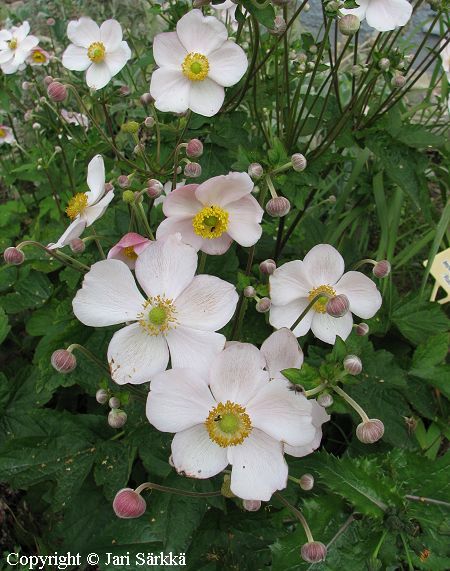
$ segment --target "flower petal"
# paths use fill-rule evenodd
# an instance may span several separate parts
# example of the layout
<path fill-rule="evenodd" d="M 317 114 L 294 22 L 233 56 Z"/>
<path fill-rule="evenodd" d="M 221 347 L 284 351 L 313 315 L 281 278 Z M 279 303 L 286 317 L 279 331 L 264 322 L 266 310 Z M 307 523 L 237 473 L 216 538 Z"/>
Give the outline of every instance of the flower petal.
<path fill-rule="evenodd" d="M 270 324 L 277 329 L 285 327 L 290 329 L 309 304 L 309 300 L 304 298 L 299 298 L 285 305 L 280 305 L 272 304 L 270 309 L 269 318 Z M 297 337 L 306 335 L 311 327 L 311 323 L 314 316 L 314 310 L 310 310 L 296 327 L 293 334 Z"/>
<path fill-rule="evenodd" d="M 213 80 L 207 78 L 202 81 L 196 81 L 190 82 L 189 107 L 192 111 L 202 116 L 211 117 L 217 114 L 222 106 L 225 96 L 224 88 Z"/>
<path fill-rule="evenodd" d="M 114 192 L 110 191 L 96 204 L 87 208 L 83 213 L 82 217 L 86 222 L 86 226 L 91 226 L 94 222 L 102 216 L 106 210 L 109 204 L 114 198 Z"/>
<path fill-rule="evenodd" d="M 108 52 L 105 57 L 105 62 L 110 72 L 112 77 L 119 73 L 126 64 L 131 57 L 131 51 L 127 43 L 128 42 L 123 41 L 114 51 Z"/>
<path fill-rule="evenodd" d="M 260 238 L 262 234 L 262 228 L 260 224 L 263 215 L 263 211 L 256 199 L 252 196 L 248 195 L 234 202 L 227 204 L 226 209 L 229 214 L 229 218 L 227 232 L 237 243 L 245 247 L 253 246 Z"/>
<path fill-rule="evenodd" d="M 294 334 L 288 328 L 282 328 L 270 335 L 263 343 L 260 350 L 266 361 L 266 367 L 272 379 L 278 378 L 285 380 L 285 377 L 279 372 L 288 368 L 300 368 L 304 360 L 303 353 Z"/>
<path fill-rule="evenodd" d="M 103 157 L 99 154 L 92 158 L 88 165 L 87 184 L 90 190 L 86 194 L 88 198 L 88 205 L 90 206 L 96 203 L 103 196 L 105 183 L 105 169 Z"/>
<path fill-rule="evenodd" d="M 149 297 L 160 295 L 167 298 L 174 299 L 192 282 L 197 266 L 197 253 L 192 247 L 182 242 L 179 236 L 170 236 L 163 240 L 159 240 L 150 243 L 138 259 L 136 263 L 136 278 Z"/>
<path fill-rule="evenodd" d="M 243 499 L 269 501 L 273 493 L 286 487 L 288 475 L 288 467 L 283 455 L 283 445 L 278 442 L 255 427 L 242 444 L 227 449 L 229 462 L 232 466 L 231 481 L 231 491 L 237 496 Z"/>
<path fill-rule="evenodd" d="M 356 315 L 364 319 L 368 319 L 374 316 L 380 308 L 382 304 L 382 297 L 375 284 L 372 280 L 360 272 L 354 271 L 350 271 L 345 273 L 336 285 L 335 289 L 338 294 L 343 294 L 348 297 L 350 304 L 350 311 Z"/>
<path fill-rule="evenodd" d="M 312 453 L 320 446 L 322 435 L 322 424 L 330 420 L 330 416 L 326 413 L 325 409 L 318 404 L 316 400 L 311 399 L 310 401 L 312 406 L 312 421 L 316 431 L 315 435 L 312 441 L 302 446 L 292 446 L 285 443 L 284 451 L 289 454 L 296 457 L 302 457 Z"/>
<path fill-rule="evenodd" d="M 86 222 L 79 217 L 76 217 L 71 223 L 56 243 L 48 246 L 51 249 L 56 249 L 61 248 L 69 244 L 73 240 L 80 237 L 84 230 L 86 226 Z"/>
<path fill-rule="evenodd" d="M 70 21 L 67 28 L 67 35 L 70 41 L 74 44 L 81 47 L 88 48 L 92 43 L 100 41 L 100 29 L 96 23 L 90 18 L 82 17 L 75 21 Z"/>
<path fill-rule="evenodd" d="M 197 424 L 204 422 L 208 416 L 209 412 L 216 404 L 208 388 L 207 381 L 199 376 L 198 371 L 190 368 L 176 368 L 159 373 L 153 377 L 150 387 L 150 392 L 147 399 L 146 412 L 148 420 L 159 430 L 165 432 L 177 432 L 185 430 Z"/>
<path fill-rule="evenodd" d="M 123 36 L 121 27 L 118 21 L 110 19 L 103 22 L 100 27 L 100 40 L 104 45 L 107 52 L 113 51 L 121 45 Z"/>
<path fill-rule="evenodd" d="M 168 68 L 159 68 L 153 72 L 151 77 L 150 92 L 151 96 L 155 99 L 155 105 L 158 110 L 179 113 L 185 112 L 189 107 L 189 102 L 191 82 L 183 75 L 182 71 Z"/>
<path fill-rule="evenodd" d="M 214 332 L 196 330 L 188 327 L 178 326 L 167 333 L 167 340 L 170 351 L 172 367 L 189 367 L 194 368 L 206 376 L 214 359 L 224 347 L 226 338 L 222 335 Z"/>
<path fill-rule="evenodd" d="M 180 40 L 187 52 L 196 52 L 207 55 L 216 50 L 227 40 L 228 34 L 225 25 L 214 17 L 210 16 L 204 17 L 201 10 L 197 9 L 192 9 L 177 22 L 177 33 Z"/>
<path fill-rule="evenodd" d="M 394 29 L 399 26 L 403 26 L 410 20 L 412 13 L 412 5 L 406 0 L 376 0 L 376 2 L 370 1 L 366 11 L 366 20 L 368 25 L 380 32 L 389 31 Z"/>
<path fill-rule="evenodd" d="M 290 303 L 299 298 L 307 298 L 310 292 L 313 288 L 313 284 L 303 262 L 299 260 L 296 260 L 286 263 L 276 269 L 269 279 L 270 285 L 270 296 L 273 303 L 277 305 L 284 305 Z"/>
<path fill-rule="evenodd" d="M 62 58 L 62 63 L 65 68 L 74 71 L 85 71 L 92 63 L 87 54 L 86 48 L 70 44 L 63 53 Z"/>
<path fill-rule="evenodd" d="M 340 12 L 345 15 L 346 14 L 351 14 L 357 16 L 360 20 L 364 20 L 366 14 L 367 8 L 371 0 L 357 0 L 356 2 L 359 6 L 358 8 L 350 9 L 343 9 L 345 8 L 340 9 Z"/>
<path fill-rule="evenodd" d="M 250 195 L 254 186 L 252 181 L 247 173 L 237 172 L 231 172 L 227 175 L 221 175 L 211 178 L 199 185 L 195 192 L 197 198 L 202 204 L 207 205 L 213 204 L 224 207 L 231 203 L 239 200 L 246 196 Z"/>
<path fill-rule="evenodd" d="M 319 244 L 312 248 L 306 255 L 303 260 L 304 266 L 310 280 L 315 287 L 322 285 L 333 285 L 340 279 L 344 272 L 345 265 L 342 257 L 336 249 L 330 245 L 326 244 Z"/>
<path fill-rule="evenodd" d="M 93 63 L 88 69 L 86 75 L 86 82 L 89 87 L 95 90 L 101 89 L 107 85 L 111 79 L 112 75 L 106 61 L 98 63 Z"/>
<path fill-rule="evenodd" d="M 84 324 L 95 327 L 113 325 L 136 319 L 137 315 L 141 310 L 145 301 L 138 289 L 131 271 L 123 262 L 116 260 L 102 260 L 92 265 L 90 271 L 85 275 L 82 287 L 77 293 L 73 301 L 73 309 L 76 317 Z"/>
<path fill-rule="evenodd" d="M 192 218 L 188 219 L 176 216 L 172 216 L 162 221 L 159 225 L 156 232 L 156 238 L 159 240 L 178 233 L 180 234 L 183 242 L 193 247 L 197 252 L 202 246 L 204 241 L 201 236 L 197 235 L 193 230 L 192 223 Z"/>
<path fill-rule="evenodd" d="M 156 64 L 160 67 L 167 67 L 175 69 L 179 71 L 187 54 L 187 50 L 183 46 L 180 41 L 176 32 L 164 32 L 156 35 L 153 41 L 153 54 Z"/>
<path fill-rule="evenodd" d="M 336 336 L 340 337 L 344 340 L 350 335 L 353 325 L 353 321 L 351 313 L 349 311 L 347 314 L 339 318 L 332 317 L 325 313 L 315 313 L 312 320 L 311 329 L 314 335 L 321 340 L 332 345 L 336 342 Z"/>
<path fill-rule="evenodd" d="M 191 478 L 203 479 L 212 477 L 221 472 L 228 464 L 227 449 L 219 446 L 211 440 L 204 424 L 197 424 L 197 425 L 176 434 L 172 442 L 172 459 L 175 469 L 181 474 Z"/>
<path fill-rule="evenodd" d="M 165 216 L 190 217 L 194 216 L 202 207 L 202 205 L 196 197 L 195 192 L 199 185 L 197 184 L 189 184 L 174 190 L 168 193 L 163 205 L 163 212 Z"/>
<path fill-rule="evenodd" d="M 30 25 L 28 21 L 24 21 L 21 25 L 13 28 L 14 32 L 13 31 L 13 36 L 20 42 L 24 40 L 29 33 L 30 31 Z"/>
<path fill-rule="evenodd" d="M 225 87 L 233 86 L 240 81 L 247 69 L 248 65 L 248 61 L 244 50 L 233 41 L 226 41 L 221 47 L 209 55 L 208 60 L 210 66 L 208 76 L 217 83 Z"/>
<path fill-rule="evenodd" d="M 230 247 L 232 242 L 232 238 L 225 232 L 223 235 L 217 238 L 213 239 L 202 239 L 200 250 L 207 254 L 212 255 L 221 255 L 225 253 Z"/>
<path fill-rule="evenodd" d="M 153 336 L 148 334 L 138 322 L 118 330 L 113 336 L 108 348 L 108 360 L 112 379 L 119 384 L 141 384 L 150 381 L 153 376 L 165 370 L 169 360 L 169 353 L 166 340 L 162 335 Z"/>

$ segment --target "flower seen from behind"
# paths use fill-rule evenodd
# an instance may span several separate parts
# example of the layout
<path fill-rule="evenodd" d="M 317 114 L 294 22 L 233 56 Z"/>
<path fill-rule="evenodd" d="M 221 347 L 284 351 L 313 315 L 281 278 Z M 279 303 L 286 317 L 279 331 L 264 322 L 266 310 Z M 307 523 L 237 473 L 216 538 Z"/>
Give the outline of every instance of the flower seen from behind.
<path fill-rule="evenodd" d="M 130 232 L 123 236 L 119 242 L 111 248 L 107 255 L 108 259 L 117 259 L 122 261 L 131 269 L 135 268 L 137 258 L 144 250 L 150 242 L 150 240 L 134 232 Z"/>

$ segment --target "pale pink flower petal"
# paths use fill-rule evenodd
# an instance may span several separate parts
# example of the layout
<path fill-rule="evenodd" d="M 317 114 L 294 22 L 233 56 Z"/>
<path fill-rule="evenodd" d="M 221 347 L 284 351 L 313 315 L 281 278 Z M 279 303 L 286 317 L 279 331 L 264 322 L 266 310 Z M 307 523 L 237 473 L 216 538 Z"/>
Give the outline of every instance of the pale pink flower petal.
<path fill-rule="evenodd" d="M 88 205 L 93 205 L 104 195 L 105 175 L 105 168 L 103 159 L 101 155 L 96 155 L 88 164 L 87 184 L 90 190 L 86 194 L 88 198 Z"/>
<path fill-rule="evenodd" d="M 284 305 L 276 305 L 272 304 L 270 308 L 269 321 L 272 326 L 278 329 L 284 327 L 291 328 L 296 321 L 309 304 L 309 300 L 306 298 L 298 298 L 291 302 Z M 311 323 L 314 316 L 314 310 L 310 310 L 296 327 L 294 331 L 295 336 L 298 337 L 305 335 L 311 327 Z"/>
<path fill-rule="evenodd" d="M 374 316 L 380 308 L 382 304 L 382 297 L 375 284 L 372 280 L 360 272 L 354 271 L 350 271 L 345 273 L 335 286 L 336 293 L 346 295 L 350 303 L 350 311 L 363 319 L 368 319 Z"/>
<path fill-rule="evenodd" d="M 194 232 L 192 224 L 192 218 L 185 219 L 187 218 L 176 216 L 172 216 L 162 221 L 159 225 L 156 232 L 156 237 L 158 240 L 167 238 L 168 236 L 180 233 L 183 242 L 191 246 L 197 251 L 201 249 L 204 242 L 203 238 Z"/>
<path fill-rule="evenodd" d="M 189 52 L 193 52 L 200 53 L 207 56 L 222 46 L 223 43 L 227 40 L 228 34 L 225 26 L 214 17 L 210 16 L 203 16 L 202 11 L 198 9 L 193 9 L 183 16 L 177 23 L 177 34 L 184 48 Z"/>
<path fill-rule="evenodd" d="M 302 446 L 290 446 L 289 444 L 285 444 L 284 449 L 286 453 L 296 457 L 302 457 L 312 453 L 320 446 L 322 435 L 322 424 L 329 421 L 330 417 L 322 406 L 319 405 L 316 400 L 312 399 L 309 401 L 312 406 L 312 421 L 315 428 L 315 435 L 312 441 Z"/>
<path fill-rule="evenodd" d="M 247 70 L 248 65 L 248 61 L 244 51 L 235 42 L 227 41 L 217 50 L 208 57 L 210 67 L 208 76 L 217 83 L 222 86 L 227 87 L 232 86 L 239 82 Z"/>
<path fill-rule="evenodd" d="M 225 96 L 224 88 L 210 78 L 206 78 L 202 81 L 190 82 L 189 104 L 189 108 L 194 112 L 207 117 L 211 117 L 217 114 L 222 106 Z"/>
<path fill-rule="evenodd" d="M 181 43 L 176 32 L 166 32 L 156 35 L 153 41 L 153 54 L 156 64 L 160 67 L 171 67 L 179 71 L 184 60 L 187 54 L 187 51 Z"/>
<path fill-rule="evenodd" d="M 165 67 L 161 67 L 152 73 L 150 88 L 150 94 L 155 100 L 155 105 L 158 110 L 163 111 L 170 111 L 176 113 L 183 113 L 189 108 L 190 86 L 190 82 L 183 74 L 181 70 Z"/>
<path fill-rule="evenodd" d="M 281 373 L 282 370 L 290 368 L 300 368 L 304 360 L 303 353 L 294 334 L 288 328 L 282 328 L 270 335 L 263 343 L 260 350 L 266 361 L 266 368 L 270 375 L 271 379 L 280 379 L 285 380 L 285 378 Z"/>
<path fill-rule="evenodd" d="M 347 314 L 339 318 L 332 317 L 326 313 L 314 313 L 311 324 L 311 329 L 314 335 L 319 339 L 330 344 L 334 344 L 337 336 L 344 340 L 350 335 L 353 325 L 353 320 L 352 315 L 349 311 Z"/>
<path fill-rule="evenodd" d="M 122 43 L 122 29 L 118 21 L 111 19 L 103 22 L 100 27 L 100 40 L 104 45 L 107 49 L 107 51 L 113 51 L 117 49 Z"/>
<path fill-rule="evenodd" d="M 322 285 L 333 285 L 340 279 L 344 272 L 345 266 L 343 258 L 335 248 L 327 244 L 320 244 L 313 247 L 306 255 L 303 260 L 305 270 L 315 287 Z"/>
<path fill-rule="evenodd" d="M 165 216 L 192 217 L 202 208 L 202 203 L 197 200 L 195 192 L 199 185 L 197 184 L 189 184 L 176 189 L 168 193 L 167 197 L 163 205 L 163 211 Z"/>
<path fill-rule="evenodd" d="M 212 204 L 224 207 L 233 202 L 237 201 L 245 196 L 250 195 L 254 186 L 253 182 L 247 173 L 237 172 L 231 172 L 227 175 L 221 175 L 211 178 L 199 185 L 195 192 L 197 199 L 203 204 Z"/>
<path fill-rule="evenodd" d="M 195 366 L 197 370 L 206 375 L 212 360 L 218 355 L 225 345 L 225 337 L 221 334 L 211 331 L 203 331 L 179 325 L 167 333 L 167 341 L 170 350 L 172 367 L 180 367 L 182 368 Z"/>
<path fill-rule="evenodd" d="M 101 41 L 100 29 L 96 23 L 90 18 L 82 17 L 78 20 L 70 21 L 67 28 L 67 35 L 70 41 L 74 44 L 81 47 L 88 48 L 92 43 Z"/>

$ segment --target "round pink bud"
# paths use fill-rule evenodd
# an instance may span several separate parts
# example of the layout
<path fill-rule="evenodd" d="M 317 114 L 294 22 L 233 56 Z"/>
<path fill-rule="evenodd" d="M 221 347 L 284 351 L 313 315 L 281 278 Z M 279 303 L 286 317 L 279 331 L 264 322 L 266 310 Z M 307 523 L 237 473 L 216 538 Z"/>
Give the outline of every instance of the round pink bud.
<path fill-rule="evenodd" d="M 104 404 L 108 401 L 109 395 L 108 391 L 107 391 L 104 389 L 98 389 L 95 396 L 97 402 L 100 404 Z"/>
<path fill-rule="evenodd" d="M 108 403 L 111 409 L 118 409 L 120 406 L 120 399 L 116 397 L 112 397 L 109 399 L 109 403 Z"/>
<path fill-rule="evenodd" d="M 388 276 L 390 274 L 391 270 L 391 264 L 386 260 L 382 260 L 377 262 L 374 266 L 372 271 L 374 276 L 378 278 L 384 278 Z"/>
<path fill-rule="evenodd" d="M 288 214 L 291 207 L 290 203 L 288 199 L 280 196 L 270 199 L 266 205 L 266 211 L 270 216 L 277 217 L 282 217 Z"/>
<path fill-rule="evenodd" d="M 29 90 L 31 87 L 33 85 L 29 82 L 28 81 L 24 81 L 23 83 L 22 81 L 22 89 L 25 91 Z"/>
<path fill-rule="evenodd" d="M 45 76 L 43 81 L 45 86 L 49 86 L 54 80 L 53 77 L 48 75 L 49 76 Z"/>
<path fill-rule="evenodd" d="M 66 374 L 71 372 L 77 367 L 77 362 L 75 356 L 70 352 L 64 349 L 60 349 L 53 352 L 51 359 L 51 364 L 55 370 L 61 373 Z"/>
<path fill-rule="evenodd" d="M 127 420 L 127 414 L 123 410 L 116 408 L 112 408 L 108 415 L 108 423 L 111 427 L 116 429 L 121 428 L 124 426 Z"/>
<path fill-rule="evenodd" d="M 364 336 L 368 334 L 369 332 L 369 326 L 365 323 L 359 323 L 355 328 L 356 334 L 359 336 Z"/>
<path fill-rule="evenodd" d="M 243 500 L 243 506 L 244 510 L 252 512 L 258 511 L 261 507 L 261 501 L 259 500 Z"/>
<path fill-rule="evenodd" d="M 339 29 L 342 34 L 346 36 L 351 36 L 355 34 L 359 30 L 360 26 L 360 21 L 358 17 L 352 14 L 345 14 L 339 21 Z"/>
<path fill-rule="evenodd" d="M 6 263 L 12 265 L 21 265 L 25 259 L 25 255 L 22 251 L 15 247 L 9 247 L 4 250 L 3 256 Z"/>
<path fill-rule="evenodd" d="M 305 170 L 307 165 L 307 160 L 303 155 L 299 153 L 296 153 L 292 155 L 291 160 L 293 169 L 298 172 L 301 172 Z"/>
<path fill-rule="evenodd" d="M 253 179 L 258 179 L 262 177 L 264 172 L 262 165 L 259 163 L 251 163 L 248 168 L 248 175 Z"/>
<path fill-rule="evenodd" d="M 326 557 L 327 553 L 327 548 L 323 543 L 314 541 L 304 544 L 301 549 L 301 556 L 303 560 L 309 563 L 316 563 L 324 561 Z"/>
<path fill-rule="evenodd" d="M 117 517 L 127 519 L 137 518 L 143 515 L 146 510 L 146 503 L 143 497 L 132 489 L 130 488 L 124 488 L 117 493 L 113 501 L 113 509 Z"/>
<path fill-rule="evenodd" d="M 269 311 L 271 306 L 271 301 L 269 298 L 265 297 L 259 300 L 256 305 L 256 310 L 260 313 L 265 313 Z"/>
<path fill-rule="evenodd" d="M 48 97 L 53 101 L 58 102 L 64 101 L 67 97 L 67 90 L 65 86 L 61 83 L 56 81 L 54 81 L 48 85 L 47 90 Z"/>
<path fill-rule="evenodd" d="M 140 100 L 143 105 L 147 105 L 152 103 L 154 100 L 150 93 L 144 93 L 140 98 Z"/>
<path fill-rule="evenodd" d="M 333 317 L 338 318 L 342 317 L 348 313 L 350 306 L 349 300 L 345 294 L 339 294 L 332 298 L 327 302 L 326 309 L 327 314 Z"/>
<path fill-rule="evenodd" d="M 361 373 L 362 369 L 362 363 L 359 357 L 355 355 L 351 354 L 346 356 L 343 362 L 344 368 L 346 372 L 352 375 L 357 375 Z"/>
<path fill-rule="evenodd" d="M 161 182 L 159 180 L 155 179 L 149 179 L 147 183 L 147 193 L 150 198 L 157 198 L 162 195 L 163 190 L 163 186 Z"/>
<path fill-rule="evenodd" d="M 130 180 L 128 176 L 126 175 L 120 175 L 117 180 L 119 187 L 124 189 L 129 187 L 130 185 Z"/>
<path fill-rule="evenodd" d="M 56 23 L 54 18 L 50 17 L 46 20 L 47 25 L 51 27 L 55 25 L 55 23 Z"/>
<path fill-rule="evenodd" d="M 192 162 L 185 165 L 184 170 L 184 175 L 187 177 L 192 178 L 196 178 L 200 176 L 201 176 L 202 170 L 202 166 L 198 163 Z"/>
<path fill-rule="evenodd" d="M 405 86 L 407 80 L 405 76 L 400 74 L 395 74 L 392 80 L 392 82 L 393 86 L 397 88 L 401 88 Z"/>
<path fill-rule="evenodd" d="M 374 443 L 378 441 L 383 437 L 384 433 L 384 424 L 378 419 L 368 419 L 370 420 L 361 423 L 357 426 L 356 431 L 356 435 L 359 441 L 366 444 L 370 444 Z"/>
<path fill-rule="evenodd" d="M 387 71 L 390 67 L 390 60 L 387 58 L 381 58 L 378 64 L 379 68 L 383 71 Z"/>
<path fill-rule="evenodd" d="M 275 35 L 283 35 L 287 28 L 287 25 L 285 19 L 281 16 L 277 16 L 276 18 L 275 16 L 273 27 L 269 32 Z"/>
<path fill-rule="evenodd" d="M 118 95 L 122 97 L 126 97 L 130 95 L 131 91 L 131 89 L 126 85 L 122 85 L 124 86 L 120 86 L 118 90 Z"/>
<path fill-rule="evenodd" d="M 307 474 L 302 475 L 300 479 L 299 484 L 302 490 L 307 491 L 309 491 L 313 489 L 314 485 L 314 478 L 311 474 L 307 473 Z"/>
<path fill-rule="evenodd" d="M 104 184 L 104 190 L 105 194 L 114 190 L 114 187 L 112 183 L 108 182 Z"/>
<path fill-rule="evenodd" d="M 154 118 L 150 116 L 145 118 L 144 123 L 145 127 L 149 128 L 149 129 L 154 127 L 155 123 L 155 119 Z"/>
<path fill-rule="evenodd" d="M 252 286 L 246 286 L 243 292 L 244 296 L 248 298 L 252 298 L 256 295 L 256 291 L 254 287 Z"/>
<path fill-rule="evenodd" d="M 74 238 L 70 243 L 70 248 L 72 252 L 78 254 L 78 253 L 82 253 L 84 252 L 86 247 L 85 243 L 82 239 L 78 238 Z"/>
<path fill-rule="evenodd" d="M 317 399 L 317 403 L 321 406 L 325 408 L 332 406 L 332 405 L 334 401 L 333 397 L 329 394 L 325 393 L 320 395 Z"/>
<path fill-rule="evenodd" d="M 276 269 L 276 262 L 272 259 L 267 259 L 260 263 L 259 267 L 261 272 L 262 273 L 268 275 L 272 275 Z"/>
<path fill-rule="evenodd" d="M 198 139 L 191 139 L 187 144 L 186 151 L 186 155 L 191 158 L 196 158 L 200 157 L 203 153 L 203 143 Z"/>

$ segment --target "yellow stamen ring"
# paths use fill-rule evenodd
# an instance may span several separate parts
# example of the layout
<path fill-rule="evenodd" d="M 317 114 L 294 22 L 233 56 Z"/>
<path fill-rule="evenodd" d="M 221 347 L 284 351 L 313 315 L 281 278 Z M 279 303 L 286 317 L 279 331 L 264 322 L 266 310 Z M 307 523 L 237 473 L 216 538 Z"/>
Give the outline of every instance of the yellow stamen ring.
<path fill-rule="evenodd" d="M 6 43 L 8 43 L 8 47 L 12 50 L 16 49 L 18 44 L 18 42 L 16 38 L 13 38 Z"/>
<path fill-rule="evenodd" d="M 102 42 L 93 42 L 88 48 L 88 56 L 91 61 L 95 63 L 99 63 L 103 61 L 105 57 L 106 49 Z"/>
<path fill-rule="evenodd" d="M 82 213 L 88 205 L 88 196 L 84 193 L 78 193 L 71 198 L 65 211 L 71 220 L 75 219 L 78 215 Z"/>
<path fill-rule="evenodd" d="M 158 295 L 159 296 L 150 297 L 143 305 L 143 310 L 137 317 L 139 323 L 148 334 L 152 336 L 156 336 L 161 334 L 165 334 L 171 329 L 176 326 L 177 320 L 175 314 L 176 314 L 176 310 L 173 304 L 173 300 L 164 298 Z"/>
<path fill-rule="evenodd" d="M 314 310 L 319 313 L 326 313 L 326 307 L 329 299 L 336 296 L 336 292 L 331 286 L 327 285 L 321 285 L 314 289 L 309 292 L 308 300 L 311 302 L 315 297 L 321 293 L 324 293 L 324 296 L 315 303 L 313 307 Z"/>
<path fill-rule="evenodd" d="M 192 222 L 193 229 L 195 233 L 203 238 L 210 239 L 218 238 L 227 230 L 229 215 L 227 211 L 220 207 L 215 205 L 205 207 L 196 214 L 193 219 Z"/>
<path fill-rule="evenodd" d="M 182 69 L 183 73 L 186 77 L 192 81 L 201 81 L 205 80 L 208 74 L 209 70 L 209 62 L 206 56 L 202 54 L 194 52 L 190 52 L 185 58 L 182 64 Z"/>
<path fill-rule="evenodd" d="M 39 63 L 45 63 L 46 61 L 46 57 L 43 53 L 39 51 L 36 51 L 32 53 L 32 58 L 34 62 Z"/>
<path fill-rule="evenodd" d="M 205 423 L 210 439 L 221 447 L 235 446 L 241 444 L 249 435 L 252 429 L 251 420 L 247 413 L 245 408 L 238 404 L 227 400 L 225 404 L 220 403 L 210 411 Z"/>

